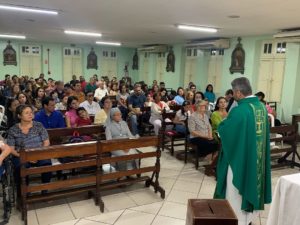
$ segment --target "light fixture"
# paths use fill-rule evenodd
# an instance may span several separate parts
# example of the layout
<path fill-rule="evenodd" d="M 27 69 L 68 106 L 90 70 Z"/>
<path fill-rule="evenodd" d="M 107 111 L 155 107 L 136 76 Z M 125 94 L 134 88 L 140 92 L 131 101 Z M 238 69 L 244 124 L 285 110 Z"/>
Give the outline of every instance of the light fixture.
<path fill-rule="evenodd" d="M 0 5 L 0 9 L 6 10 L 17 11 L 27 12 L 36 13 L 45 14 L 56 15 L 59 13 L 56 11 L 48 10 L 36 8 L 24 7 L 17 6 L 5 5 Z"/>
<path fill-rule="evenodd" d="M 217 31 L 217 29 L 208 27 L 197 26 L 183 25 L 177 25 L 177 28 L 180 29 L 186 30 L 197 31 L 203 32 L 216 33 Z"/>
<path fill-rule="evenodd" d="M 4 34 L 0 34 L 0 38 L 6 38 L 21 39 L 26 39 L 26 36 L 18 35 L 14 35 Z"/>
<path fill-rule="evenodd" d="M 121 43 L 115 42 L 110 42 L 96 41 L 96 44 L 103 45 L 110 45 L 117 46 L 121 46 Z"/>
<path fill-rule="evenodd" d="M 85 32 L 70 30 L 65 30 L 64 33 L 69 34 L 75 35 L 88 36 L 100 37 L 103 35 L 100 33 L 89 32 Z"/>

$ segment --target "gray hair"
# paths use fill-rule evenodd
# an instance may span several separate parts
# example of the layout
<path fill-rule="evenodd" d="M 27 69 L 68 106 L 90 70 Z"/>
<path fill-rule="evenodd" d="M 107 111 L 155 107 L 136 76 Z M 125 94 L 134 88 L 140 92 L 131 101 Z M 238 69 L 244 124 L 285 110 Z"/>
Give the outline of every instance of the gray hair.
<path fill-rule="evenodd" d="M 238 78 L 234 79 L 231 83 L 232 87 L 233 90 L 237 90 L 241 92 L 244 96 L 247 96 L 252 95 L 252 89 L 250 83 L 250 82 L 247 78 L 243 77 Z"/>

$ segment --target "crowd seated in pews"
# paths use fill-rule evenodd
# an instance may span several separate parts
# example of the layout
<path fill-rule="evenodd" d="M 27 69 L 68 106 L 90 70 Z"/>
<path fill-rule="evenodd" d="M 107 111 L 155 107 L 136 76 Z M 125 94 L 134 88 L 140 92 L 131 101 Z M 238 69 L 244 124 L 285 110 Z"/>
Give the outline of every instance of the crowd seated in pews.
<path fill-rule="evenodd" d="M 210 165 L 209 169 L 215 172 L 217 153 L 220 142 L 218 138 L 217 129 L 220 122 L 225 119 L 230 109 L 236 105 L 231 90 L 226 91 L 226 95 L 219 97 L 215 103 L 216 96 L 210 83 L 204 93 L 198 90 L 195 84 L 191 82 L 187 88 L 178 87 L 177 92 L 165 87 L 165 83 L 154 80 L 151 88 L 143 82 L 138 82 L 132 85 L 130 78 L 125 77 L 118 81 L 114 76 L 110 81 L 106 75 L 98 79 L 97 74 L 91 77 L 87 83 L 82 75 L 78 78 L 74 75 L 68 84 L 61 81 L 55 81 L 51 78 L 46 81 L 43 73 L 36 79 L 26 76 L 6 75 L 4 80 L 0 82 L 0 103 L 4 108 L 5 114 L 2 118 L 2 123 L 8 130 L 7 144 L 10 146 L 16 168 L 17 185 L 20 184 L 20 174 L 19 149 L 23 148 L 30 149 L 50 145 L 47 129 L 51 129 L 51 137 L 57 131 L 57 135 L 71 132 L 75 129 L 92 125 L 91 132 L 98 128 L 101 134 L 105 135 L 107 140 L 118 139 L 139 138 L 146 125 L 148 129 L 154 129 L 155 135 L 160 135 L 160 132 L 170 132 L 160 137 L 161 143 L 165 141 L 163 137 L 169 136 L 174 141 L 177 134 L 185 140 L 185 150 L 192 145 L 198 156 L 205 156 Z M 117 168 L 121 170 L 136 169 L 140 168 L 137 158 L 120 163 L 116 162 Z M 125 156 L 137 153 L 135 149 L 116 149 L 110 153 L 114 157 Z M 51 160 L 38 160 L 27 165 L 37 167 L 51 164 Z M 51 178 L 51 173 L 42 173 L 42 182 L 47 183 Z M 173 118 L 165 121 L 163 113 L 173 112 Z M 265 104 L 269 111 L 268 106 L 261 92 L 257 94 Z M 172 142 L 172 155 L 175 150 Z M 166 121 L 169 126 L 164 126 Z"/>

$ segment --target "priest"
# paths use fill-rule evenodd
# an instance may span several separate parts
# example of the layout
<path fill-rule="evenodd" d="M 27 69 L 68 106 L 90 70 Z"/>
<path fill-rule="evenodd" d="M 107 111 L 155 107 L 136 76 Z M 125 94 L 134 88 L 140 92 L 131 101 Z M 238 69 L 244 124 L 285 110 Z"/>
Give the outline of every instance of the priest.
<path fill-rule="evenodd" d="M 252 89 L 249 81 L 245 76 L 232 81 L 233 96 L 238 103 L 237 107 L 233 108 L 226 119 L 219 124 L 218 131 L 221 141 L 222 147 L 219 155 L 219 159 L 217 169 L 217 183 L 214 197 L 223 199 L 225 198 L 229 201 L 237 216 L 239 221 L 238 225 L 249 225 L 258 215 L 258 210 L 264 210 L 264 204 L 271 203 L 271 179 L 270 156 L 269 128 L 268 115 L 265 106 L 260 102 L 256 96 L 252 95 Z"/>

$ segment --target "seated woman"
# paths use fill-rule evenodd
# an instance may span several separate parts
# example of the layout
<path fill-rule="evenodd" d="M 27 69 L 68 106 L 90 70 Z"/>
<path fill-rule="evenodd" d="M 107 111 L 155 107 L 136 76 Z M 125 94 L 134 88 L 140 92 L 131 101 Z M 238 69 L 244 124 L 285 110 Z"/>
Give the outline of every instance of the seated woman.
<path fill-rule="evenodd" d="M 34 114 L 31 106 L 27 105 L 19 105 L 16 110 L 16 114 L 19 120 L 19 122 L 10 128 L 8 132 L 7 143 L 12 149 L 13 160 L 15 168 L 15 176 L 17 187 L 20 187 L 20 168 L 19 151 L 22 147 L 26 148 L 24 149 L 37 148 L 50 145 L 48 134 L 46 130 L 40 122 L 33 121 Z M 33 166 L 37 167 L 42 166 L 51 165 L 51 160 L 49 159 L 47 160 L 39 160 L 35 162 L 31 162 L 28 166 L 30 167 Z M 46 173 L 42 173 L 42 182 L 46 183 L 50 182 L 51 178 L 51 171 Z M 18 194 L 20 194 L 20 190 L 18 190 Z"/>
<path fill-rule="evenodd" d="M 206 88 L 206 90 L 204 94 L 205 98 L 207 98 L 210 103 L 214 103 L 215 99 L 215 95 L 213 91 L 213 86 L 210 84 L 208 84 Z"/>
<path fill-rule="evenodd" d="M 112 102 L 109 96 L 106 96 L 101 99 L 101 103 L 103 106 L 103 108 L 95 114 L 94 123 L 97 124 L 105 124 L 107 119 L 108 117 L 109 119 L 109 114 L 112 107 Z"/>
<path fill-rule="evenodd" d="M 220 122 L 226 118 L 228 113 L 227 112 L 226 110 L 227 106 L 227 102 L 225 98 L 226 97 L 219 97 L 216 102 L 215 110 L 214 111 L 211 116 L 212 130 L 214 139 L 218 141 L 219 141 L 219 138 L 217 136 L 217 130 L 220 123 Z"/>
<path fill-rule="evenodd" d="M 154 131 L 156 136 L 157 135 L 159 134 L 159 129 L 161 128 L 162 124 L 162 113 L 164 109 L 167 111 L 171 110 L 170 109 L 168 105 L 165 102 L 161 101 L 161 97 L 160 93 L 154 93 L 153 97 L 154 101 L 151 106 L 151 114 L 149 122 L 154 126 Z"/>
<path fill-rule="evenodd" d="M 188 117 L 190 117 L 191 113 L 191 102 L 187 101 L 184 101 L 182 105 L 180 110 L 177 111 L 174 119 L 173 122 L 175 124 L 175 128 L 176 132 L 184 134 L 186 134 L 186 130 L 185 121 L 187 118 Z"/>
<path fill-rule="evenodd" d="M 78 98 L 74 96 L 69 96 L 67 102 L 67 110 L 65 114 L 66 126 L 69 127 L 76 127 L 76 121 L 78 118 L 78 116 L 76 110 L 78 109 L 79 105 Z"/>
<path fill-rule="evenodd" d="M 206 174 L 210 176 L 212 172 L 212 168 L 215 166 L 216 162 L 216 155 L 212 154 L 218 150 L 218 142 L 216 142 L 213 138 L 211 125 L 210 125 L 208 116 L 206 114 L 208 102 L 203 100 L 197 103 L 196 104 L 196 111 L 189 117 L 188 122 L 188 126 L 190 134 L 190 143 L 191 143 L 197 146 L 197 153 L 199 157 L 202 157 L 207 156 L 211 154 L 212 161 L 210 167 L 206 167 L 205 175 Z"/>
<path fill-rule="evenodd" d="M 177 90 L 177 94 L 175 98 L 174 97 L 174 101 L 175 101 L 177 105 L 182 105 L 182 103 L 183 103 L 185 99 L 184 98 L 184 89 L 181 87 L 180 86 Z"/>
<path fill-rule="evenodd" d="M 117 108 L 112 108 L 110 111 L 110 117 L 105 130 L 106 138 L 107 140 L 116 139 L 123 139 L 134 138 L 136 137 L 132 135 L 126 122 L 122 120 L 122 115 L 119 109 Z M 122 161 L 117 163 L 117 169 L 120 170 L 126 170 L 135 169 L 139 167 L 139 161 L 137 158 L 136 160 Z M 138 152 L 134 149 L 127 149 L 123 150 L 112 151 L 112 156 L 121 156 L 126 155 L 137 154 Z M 120 146 L 122 146 L 121 144 L 120 142 Z"/>
<path fill-rule="evenodd" d="M 5 111 L 5 113 L 7 117 L 7 121 L 6 125 L 8 129 L 17 123 L 16 110 L 16 109 L 20 104 L 18 100 L 14 98 L 9 98 L 7 101 Z"/>
<path fill-rule="evenodd" d="M 200 101 L 205 99 L 204 94 L 201 92 L 199 91 L 194 94 L 194 98 L 192 104 L 192 112 L 196 111 L 195 104 L 199 102 Z"/>

